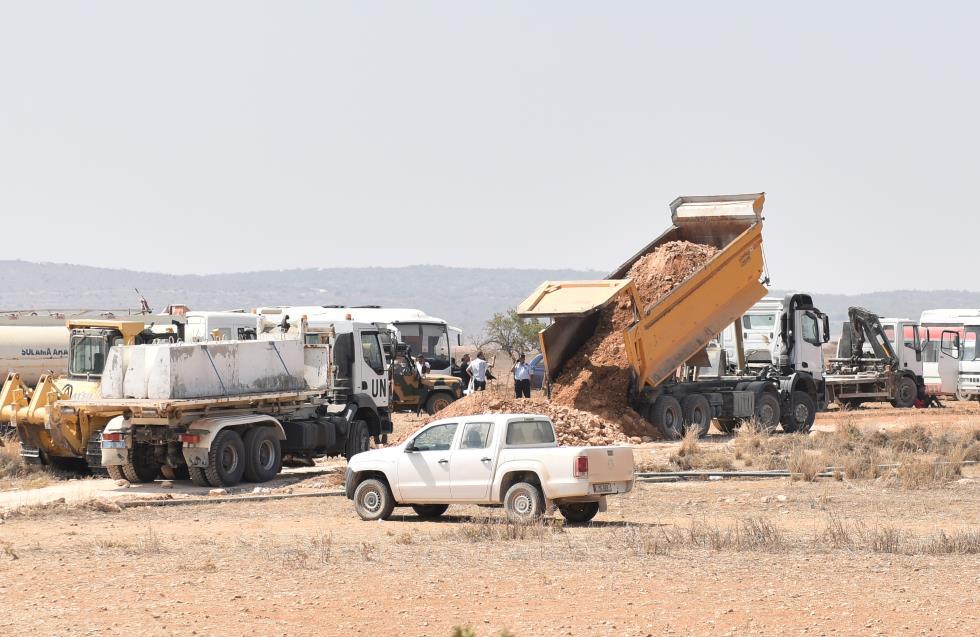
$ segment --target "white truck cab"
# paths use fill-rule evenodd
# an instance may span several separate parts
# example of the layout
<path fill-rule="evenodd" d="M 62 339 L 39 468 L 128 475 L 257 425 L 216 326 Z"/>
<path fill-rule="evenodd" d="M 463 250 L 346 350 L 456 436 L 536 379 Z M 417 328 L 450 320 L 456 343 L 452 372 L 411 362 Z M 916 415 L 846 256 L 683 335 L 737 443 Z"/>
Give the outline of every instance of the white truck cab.
<path fill-rule="evenodd" d="M 452 504 L 502 505 L 512 521 L 525 522 L 541 517 L 549 503 L 554 503 L 569 522 L 587 522 L 604 509 L 606 496 L 631 491 L 634 481 L 633 449 L 625 446 L 595 447 L 558 447 L 552 422 L 545 416 L 530 414 L 485 414 L 438 420 L 424 427 L 397 446 L 364 452 L 350 459 L 346 476 L 346 496 L 354 501 L 356 512 L 365 520 L 387 519 L 396 506 L 410 506 L 423 518 L 439 517 Z"/>

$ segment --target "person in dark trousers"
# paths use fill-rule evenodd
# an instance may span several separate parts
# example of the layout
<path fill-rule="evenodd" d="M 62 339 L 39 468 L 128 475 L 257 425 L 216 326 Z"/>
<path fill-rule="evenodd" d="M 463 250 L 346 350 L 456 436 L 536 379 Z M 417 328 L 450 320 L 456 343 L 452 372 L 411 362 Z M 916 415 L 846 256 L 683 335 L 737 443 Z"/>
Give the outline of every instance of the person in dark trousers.
<path fill-rule="evenodd" d="M 513 368 L 513 372 L 515 385 L 515 398 L 530 398 L 531 394 L 531 366 L 526 363 L 525 355 L 521 354 L 518 359 Z"/>
<path fill-rule="evenodd" d="M 471 375 L 468 369 L 470 362 L 470 358 L 469 354 L 465 354 L 462 358 L 458 370 L 458 376 L 461 380 L 463 389 L 465 390 L 469 389 Z"/>
<path fill-rule="evenodd" d="M 482 391 L 486 389 L 486 382 L 488 378 L 492 378 L 489 372 L 489 366 L 482 351 L 477 353 L 477 358 L 470 363 L 467 368 L 473 379 L 474 391 Z"/>

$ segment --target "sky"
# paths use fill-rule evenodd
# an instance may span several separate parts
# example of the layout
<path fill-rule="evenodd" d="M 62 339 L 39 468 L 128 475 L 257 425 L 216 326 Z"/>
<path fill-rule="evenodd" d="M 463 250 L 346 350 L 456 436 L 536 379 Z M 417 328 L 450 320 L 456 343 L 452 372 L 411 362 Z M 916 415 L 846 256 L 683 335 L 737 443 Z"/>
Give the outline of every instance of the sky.
<path fill-rule="evenodd" d="M 853 293 L 902 288 L 980 290 L 974 256 L 980 231 L 980 205 L 974 194 L 980 171 L 980 39 L 975 36 L 980 4 L 963 2 L 381 2 L 2 2 L 0 8 L 0 257 L 184 274 L 294 268 L 426 264 L 477 267 L 545 267 L 611 270 L 669 226 L 669 202 L 679 195 L 767 192 L 765 246 L 773 287 L 828 293 Z"/>

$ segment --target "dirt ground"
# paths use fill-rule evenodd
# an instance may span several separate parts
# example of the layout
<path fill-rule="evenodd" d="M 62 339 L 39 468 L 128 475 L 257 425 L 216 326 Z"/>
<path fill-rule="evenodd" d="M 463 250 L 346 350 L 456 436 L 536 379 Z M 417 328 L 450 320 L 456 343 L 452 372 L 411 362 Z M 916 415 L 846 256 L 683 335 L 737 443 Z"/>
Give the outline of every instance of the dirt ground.
<path fill-rule="evenodd" d="M 755 480 L 638 484 L 632 494 L 610 499 L 610 507 L 589 526 L 564 526 L 556 515 L 534 527 L 508 527 L 497 510 L 454 506 L 439 522 L 422 522 L 406 508 L 384 523 L 365 523 L 322 476 L 308 478 L 318 486 L 293 485 L 296 494 L 319 490 L 320 497 L 99 510 L 66 506 L 8 512 L 0 528 L 0 634 L 217 635 L 452 635 L 455 627 L 471 628 L 474 635 L 580 635 L 907 634 L 974 635 L 980 622 L 980 482 L 975 471 L 963 469 L 965 476 L 936 488 L 905 490 L 882 480 Z M 948 412 L 901 412 L 886 408 L 820 416 L 819 429 L 830 429 L 852 421 L 888 428 L 911 419 L 928 428 L 980 423 L 980 408 L 960 405 Z M 398 429 L 415 427 L 422 419 L 401 416 Z M 677 443 L 655 443 L 641 447 L 651 452 L 676 447 Z M 703 444 L 724 445 L 727 437 L 717 435 Z"/>

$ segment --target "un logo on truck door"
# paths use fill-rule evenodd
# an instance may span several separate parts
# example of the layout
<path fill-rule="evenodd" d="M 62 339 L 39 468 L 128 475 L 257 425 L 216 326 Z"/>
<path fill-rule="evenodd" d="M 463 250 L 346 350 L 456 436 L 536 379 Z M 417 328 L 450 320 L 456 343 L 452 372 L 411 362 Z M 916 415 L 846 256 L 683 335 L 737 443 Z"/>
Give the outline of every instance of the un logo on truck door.
<path fill-rule="evenodd" d="M 387 379 L 373 379 L 371 382 L 371 396 L 376 398 L 379 397 L 387 397 Z"/>

